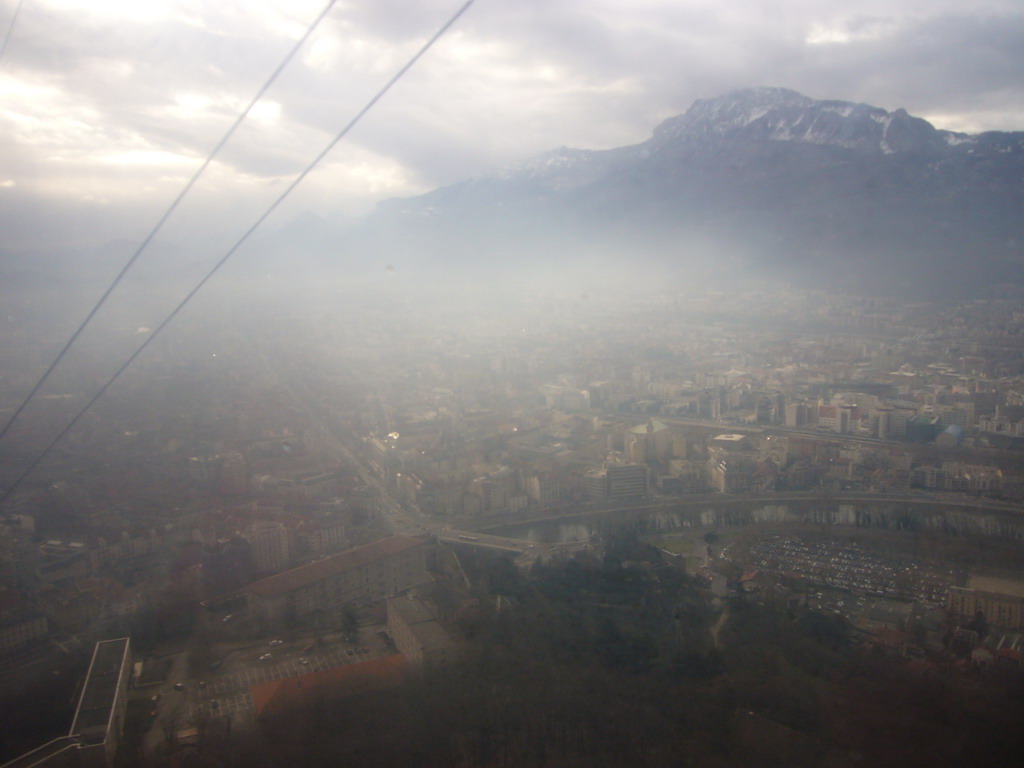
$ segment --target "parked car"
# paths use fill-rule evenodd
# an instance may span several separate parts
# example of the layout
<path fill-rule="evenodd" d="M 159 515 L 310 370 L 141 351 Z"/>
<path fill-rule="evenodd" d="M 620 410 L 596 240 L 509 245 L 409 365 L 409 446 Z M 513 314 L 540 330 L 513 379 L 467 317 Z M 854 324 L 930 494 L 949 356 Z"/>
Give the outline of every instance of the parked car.
<path fill-rule="evenodd" d="M 272 658 L 272 654 L 270 653 L 265 653 L 259 657 L 259 661 L 266 661 Z"/>
<path fill-rule="evenodd" d="M 272 647 L 283 645 L 284 641 L 279 639 L 275 639 L 270 641 L 269 645 Z"/>

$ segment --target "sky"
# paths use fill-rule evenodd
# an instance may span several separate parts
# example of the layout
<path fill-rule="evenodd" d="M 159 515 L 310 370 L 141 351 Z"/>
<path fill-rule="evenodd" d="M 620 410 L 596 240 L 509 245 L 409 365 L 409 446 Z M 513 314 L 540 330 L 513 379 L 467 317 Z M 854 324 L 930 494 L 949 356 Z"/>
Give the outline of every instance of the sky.
<path fill-rule="evenodd" d="M 844 3 L 788 0 L 480 0 L 320 165 L 266 226 L 280 226 L 310 212 L 327 218 L 364 216 L 381 199 L 412 195 L 514 164 L 554 147 L 607 148 L 643 142 L 661 120 L 685 111 L 693 101 L 749 86 L 787 86 L 814 98 L 841 99 L 908 111 L 942 128 L 968 132 L 1024 129 L 1024 9 L 1019 0 L 848 0 Z M 77 253 L 141 239 L 326 2 L 319 0 L 24 0 L 13 27 L 16 0 L 0 1 L 0 34 L 11 31 L 0 65 L 0 267 L 61 252 Z M 306 45 L 244 124 L 160 236 L 168 243 L 210 242 L 240 235 L 307 163 L 459 6 L 462 0 L 338 0 Z"/>

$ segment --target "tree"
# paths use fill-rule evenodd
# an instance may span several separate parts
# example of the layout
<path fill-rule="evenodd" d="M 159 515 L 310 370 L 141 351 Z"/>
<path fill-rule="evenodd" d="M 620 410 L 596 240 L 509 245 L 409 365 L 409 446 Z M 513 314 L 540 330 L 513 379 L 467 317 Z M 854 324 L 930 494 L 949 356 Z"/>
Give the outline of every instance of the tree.
<path fill-rule="evenodd" d="M 983 641 L 988 633 L 988 626 L 986 618 L 982 611 L 977 611 L 972 621 L 968 624 L 966 628 L 977 633 L 979 641 Z"/>
<path fill-rule="evenodd" d="M 346 605 L 342 610 L 341 619 L 341 629 L 346 639 L 351 642 L 358 638 L 359 628 L 359 621 L 358 616 L 354 608 L 350 605 Z"/>

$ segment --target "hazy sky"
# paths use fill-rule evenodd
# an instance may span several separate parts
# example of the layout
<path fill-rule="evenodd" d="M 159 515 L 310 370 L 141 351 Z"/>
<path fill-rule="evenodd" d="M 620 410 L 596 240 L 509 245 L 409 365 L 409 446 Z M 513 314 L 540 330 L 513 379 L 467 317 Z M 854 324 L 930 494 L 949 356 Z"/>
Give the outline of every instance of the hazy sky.
<path fill-rule="evenodd" d="M 685 111 L 693 100 L 752 85 L 784 85 L 814 97 L 866 102 L 889 109 L 900 107 L 951 130 L 1024 129 L 1024 9 L 1019 0 L 848 0 L 843 3 L 802 0 L 478 0 L 473 8 L 334 152 L 275 219 L 278 225 L 308 209 L 322 215 L 360 216 L 382 198 L 412 194 L 518 161 L 554 146 L 605 148 L 643 141 L 661 119 Z M 137 238 L 144 234 L 325 2 L 318 0 L 25 0 L 0 67 L 0 232 L 0 256 Z M 218 231 L 229 237 L 241 232 L 275 195 L 460 4 L 461 0 L 341 0 L 197 188 L 195 197 L 166 228 L 165 240 L 179 242 Z M 6 31 L 17 2 L 0 2 L 0 30 Z"/>

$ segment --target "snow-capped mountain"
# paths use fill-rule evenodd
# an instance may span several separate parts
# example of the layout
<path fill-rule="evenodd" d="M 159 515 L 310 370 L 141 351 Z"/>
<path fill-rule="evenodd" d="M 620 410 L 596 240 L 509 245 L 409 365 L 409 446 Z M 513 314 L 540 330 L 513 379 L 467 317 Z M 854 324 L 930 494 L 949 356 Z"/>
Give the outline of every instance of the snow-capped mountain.
<path fill-rule="evenodd" d="M 361 234 L 364 243 L 399 260 L 466 265 L 522 263 L 536 258 L 583 264 L 598 251 L 603 259 L 626 259 L 641 269 L 705 275 L 724 269 L 831 286 L 942 289 L 971 282 L 1017 281 L 1024 277 L 1024 133 L 963 134 L 940 130 L 900 109 L 891 112 L 870 105 L 831 100 L 819 101 L 783 88 L 751 88 L 696 102 L 684 114 L 665 120 L 642 144 L 603 151 L 560 148 L 531 159 L 518 166 L 439 189 L 419 197 L 383 202 Z"/>
<path fill-rule="evenodd" d="M 755 88 L 732 93 L 717 99 L 699 100 L 683 115 L 669 119 L 655 130 L 652 142 L 660 147 L 675 142 L 687 143 L 715 138 L 754 141 L 793 141 L 889 154 L 901 151 L 926 151 L 968 140 L 965 135 L 935 130 L 927 121 L 911 117 L 902 108 L 891 113 L 877 107 L 840 101 L 815 101 L 789 89 Z"/>

